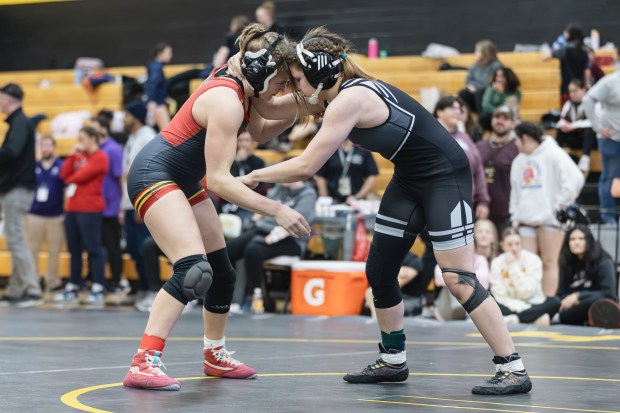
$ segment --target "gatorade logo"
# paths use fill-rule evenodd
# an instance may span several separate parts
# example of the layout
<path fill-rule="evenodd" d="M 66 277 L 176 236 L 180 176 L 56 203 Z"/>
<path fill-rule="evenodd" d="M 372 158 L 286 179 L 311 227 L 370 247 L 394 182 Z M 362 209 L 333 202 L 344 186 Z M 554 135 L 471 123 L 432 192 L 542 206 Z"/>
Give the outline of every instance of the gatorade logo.
<path fill-rule="evenodd" d="M 322 278 L 313 278 L 308 280 L 304 287 L 304 298 L 307 304 L 317 307 L 323 305 L 325 302 L 325 280 Z"/>

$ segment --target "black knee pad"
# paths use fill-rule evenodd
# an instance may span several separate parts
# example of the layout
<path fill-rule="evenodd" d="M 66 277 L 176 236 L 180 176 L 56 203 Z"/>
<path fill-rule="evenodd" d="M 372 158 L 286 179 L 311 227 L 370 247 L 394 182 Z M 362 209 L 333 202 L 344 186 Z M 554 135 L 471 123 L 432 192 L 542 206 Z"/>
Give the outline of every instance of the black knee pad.
<path fill-rule="evenodd" d="M 213 272 L 209 263 L 205 255 L 192 255 L 181 259 L 174 263 L 173 267 L 174 271 L 173 275 L 163 286 L 164 290 L 180 302 L 184 304 L 204 296 L 211 286 L 213 277 Z"/>
<path fill-rule="evenodd" d="M 236 279 L 236 272 L 229 259 L 226 248 L 206 254 L 213 270 L 213 281 L 210 288 L 207 292 L 204 298 L 204 308 L 208 311 L 214 313 L 224 314 L 229 311 L 234 291 Z"/>
<path fill-rule="evenodd" d="M 375 307 L 381 309 L 394 307 L 402 301 L 402 294 L 397 280 L 400 267 L 400 262 L 387 262 L 375 242 L 371 244 L 366 266 L 366 273 L 367 279 L 372 289 Z"/>
<path fill-rule="evenodd" d="M 480 305 L 490 296 L 489 291 L 482 286 L 478 280 L 475 273 L 465 271 L 458 269 L 447 268 L 442 270 L 442 272 L 449 272 L 456 273 L 458 277 L 458 281 L 457 284 L 462 284 L 464 283 L 470 285 L 474 290 L 466 302 L 462 304 L 463 307 L 469 314 Z"/>

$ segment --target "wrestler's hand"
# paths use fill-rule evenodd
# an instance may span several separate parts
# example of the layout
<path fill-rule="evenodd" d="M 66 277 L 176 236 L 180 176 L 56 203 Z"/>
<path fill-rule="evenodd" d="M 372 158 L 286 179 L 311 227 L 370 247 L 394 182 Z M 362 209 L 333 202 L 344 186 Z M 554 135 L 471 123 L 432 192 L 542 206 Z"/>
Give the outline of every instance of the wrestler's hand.
<path fill-rule="evenodd" d="M 235 77 L 239 79 L 243 79 L 244 78 L 242 74 L 241 67 L 241 53 L 239 52 L 229 58 L 227 62 L 228 69 L 227 70 L 228 74 Z"/>
<path fill-rule="evenodd" d="M 255 189 L 259 184 L 260 183 L 253 178 L 251 172 L 250 174 L 236 177 L 238 180 L 251 189 Z"/>
<path fill-rule="evenodd" d="M 305 218 L 300 213 L 289 207 L 281 204 L 274 217 L 277 223 L 283 228 L 292 236 L 297 238 L 307 236 L 310 234 L 310 227 Z"/>

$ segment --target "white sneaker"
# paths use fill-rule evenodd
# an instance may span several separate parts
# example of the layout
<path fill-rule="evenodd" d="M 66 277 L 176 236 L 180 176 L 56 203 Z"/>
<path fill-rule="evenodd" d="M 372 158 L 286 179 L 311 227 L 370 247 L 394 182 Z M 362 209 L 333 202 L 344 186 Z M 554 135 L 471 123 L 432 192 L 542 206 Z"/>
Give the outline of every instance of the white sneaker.
<path fill-rule="evenodd" d="M 549 314 L 546 313 L 544 314 L 534 321 L 532 323 L 533 325 L 540 326 L 549 326 L 551 323 L 551 319 L 549 315 Z"/>
<path fill-rule="evenodd" d="M 100 284 L 94 283 L 88 296 L 84 301 L 83 304 L 91 306 L 99 306 L 103 307 L 105 303 L 104 300 L 104 294 L 105 288 Z"/>
<path fill-rule="evenodd" d="M 506 324 L 518 324 L 521 322 L 516 314 L 512 314 L 503 317 Z"/>
<path fill-rule="evenodd" d="M 582 155 L 577 165 L 580 170 L 584 173 L 588 173 L 590 169 L 590 157 L 587 155 Z"/>
<path fill-rule="evenodd" d="M 67 283 L 65 287 L 64 291 L 61 292 L 55 295 L 52 299 L 53 304 L 79 304 L 79 289 L 77 285 L 71 283 Z"/>
<path fill-rule="evenodd" d="M 136 302 L 135 307 L 138 311 L 145 312 L 150 312 L 155 298 L 157 296 L 157 292 L 148 292 L 146 296 L 140 300 Z"/>

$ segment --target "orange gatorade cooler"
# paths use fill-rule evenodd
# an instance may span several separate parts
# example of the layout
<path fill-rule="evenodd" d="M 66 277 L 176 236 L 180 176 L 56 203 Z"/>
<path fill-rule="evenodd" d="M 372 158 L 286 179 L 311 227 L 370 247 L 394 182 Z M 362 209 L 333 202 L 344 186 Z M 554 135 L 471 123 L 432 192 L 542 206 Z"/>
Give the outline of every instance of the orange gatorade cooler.
<path fill-rule="evenodd" d="M 291 309 L 293 314 L 300 315 L 322 315 L 331 316 L 354 315 L 360 314 L 366 290 L 368 286 L 365 274 L 365 262 L 335 261 L 299 261 L 292 264 L 291 281 Z"/>

